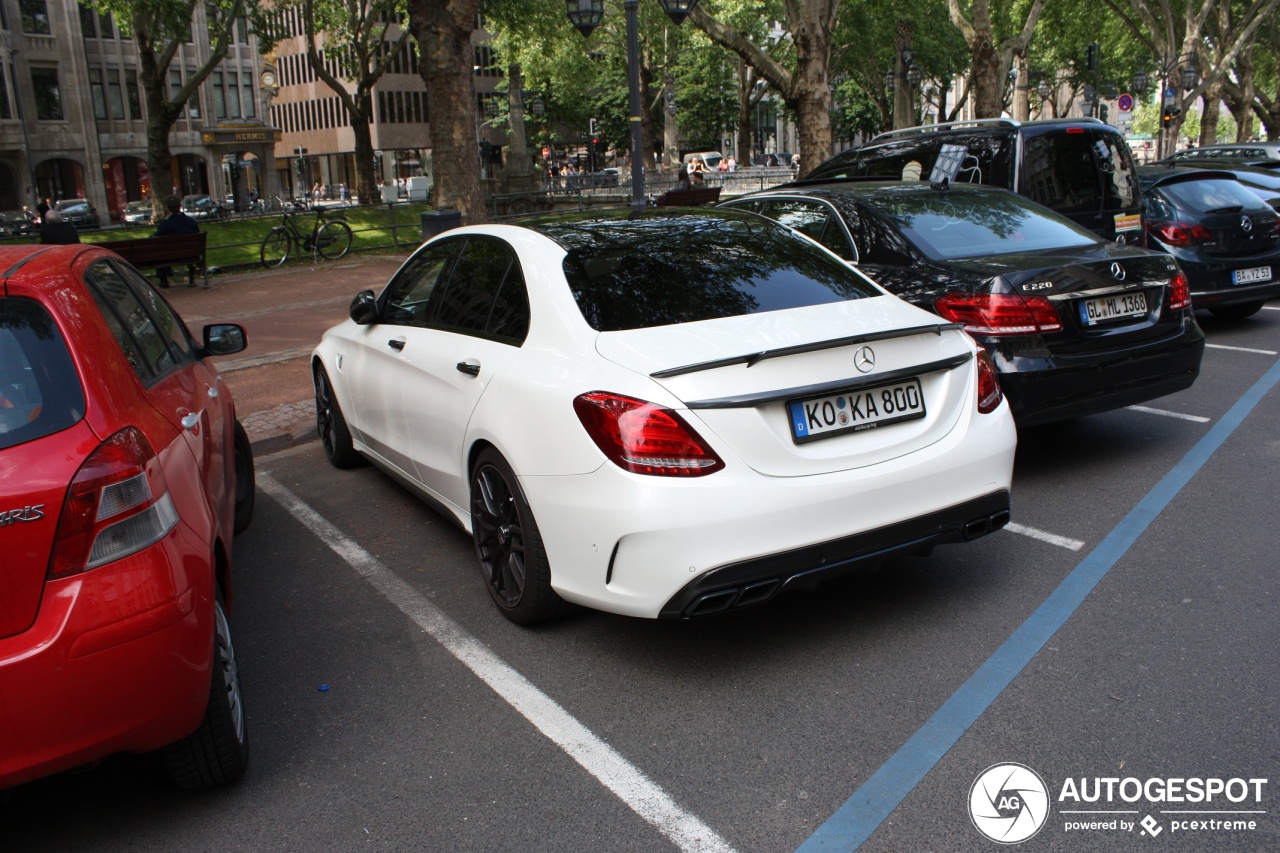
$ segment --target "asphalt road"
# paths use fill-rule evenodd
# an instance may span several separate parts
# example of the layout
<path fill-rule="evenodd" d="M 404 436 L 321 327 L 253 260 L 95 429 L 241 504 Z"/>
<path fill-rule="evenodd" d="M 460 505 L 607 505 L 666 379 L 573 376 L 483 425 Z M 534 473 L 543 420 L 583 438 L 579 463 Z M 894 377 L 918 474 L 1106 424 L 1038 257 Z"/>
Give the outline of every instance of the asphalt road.
<path fill-rule="evenodd" d="M 1047 803 L 1034 815 L 1034 791 L 1005 815 L 1044 824 L 1019 850 L 1280 850 L 1280 602 L 1277 474 L 1280 466 L 1280 300 L 1246 323 L 1203 320 L 1211 345 L 1194 388 L 1150 404 L 1023 433 L 1017 455 L 1012 530 L 891 563 L 876 575 L 850 578 L 752 610 L 689 623 L 656 623 L 586 612 L 532 631 L 509 624 L 492 607 L 479 579 L 469 538 L 373 468 L 334 471 L 314 443 L 259 459 L 258 516 L 236 543 L 234 628 L 254 751 L 249 775 L 235 789 L 191 795 L 173 793 L 146 758 L 126 757 L 10 791 L 0 809 L 0 849 L 28 851 L 253 851 L 276 850 L 587 851 L 736 850 L 993 851 L 971 817 L 970 788 L 991 765 L 1015 762 L 1035 770 L 1047 788 Z M 1239 802 L 1073 801 L 1060 798 L 1067 779 L 1090 790 L 1097 778 L 1265 780 Z M 1253 820 L 1253 830 L 1178 829 L 1172 821 Z M 1134 823 L 1134 829 L 1066 829 L 1067 822 Z"/>

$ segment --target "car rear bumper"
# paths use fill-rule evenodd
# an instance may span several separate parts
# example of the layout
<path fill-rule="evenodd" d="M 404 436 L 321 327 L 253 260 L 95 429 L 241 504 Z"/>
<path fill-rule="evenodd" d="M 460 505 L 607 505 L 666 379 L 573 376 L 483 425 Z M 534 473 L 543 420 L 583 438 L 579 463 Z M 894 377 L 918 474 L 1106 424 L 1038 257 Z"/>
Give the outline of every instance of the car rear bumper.
<path fill-rule="evenodd" d="M 1007 342 L 1001 342 L 993 352 L 1002 384 L 1019 427 L 1045 424 L 1112 410 L 1154 399 L 1191 387 L 1198 375 L 1205 344 L 1204 333 L 1188 318 L 1178 334 L 1160 340 L 1097 354 L 1041 358 L 1015 355 Z"/>
<path fill-rule="evenodd" d="M 27 631 L 0 640 L 0 788 L 16 785 L 125 751 L 147 752 L 182 739 L 198 726 L 208 700 L 213 630 L 212 567 L 191 557 L 208 549 L 191 529 L 180 523 L 167 538 L 138 554 L 78 575 L 47 583 L 36 619 Z"/>
<path fill-rule="evenodd" d="M 963 540 L 963 525 L 983 518 L 972 536 L 1004 523 L 1017 434 L 1004 404 L 991 416 L 969 411 L 949 434 L 927 447 L 878 464 L 831 473 L 790 477 L 766 477 L 732 458 L 725 469 L 700 479 L 674 479 L 631 474 L 608 462 L 590 474 L 567 477 L 535 476 L 520 479 L 540 529 L 551 569 L 553 587 L 564 599 L 606 611 L 647 618 L 699 615 L 726 603 L 718 599 L 693 605 L 709 595 L 734 590 L 730 606 L 761 602 L 783 587 L 885 557 L 901 549 L 920 549 L 933 542 Z M 739 596 L 745 585 L 767 583 Z M 824 557 L 842 565 L 823 566 Z"/>
<path fill-rule="evenodd" d="M 1280 295 L 1280 252 L 1256 257 L 1227 260 L 1211 259 L 1207 260 L 1202 256 L 1189 257 L 1177 256 L 1180 267 L 1187 276 L 1191 292 L 1193 307 L 1200 308 L 1266 300 Z M 1240 286 L 1233 283 L 1232 273 L 1237 270 L 1254 268 L 1268 266 L 1272 268 L 1272 280 L 1265 282 Z"/>

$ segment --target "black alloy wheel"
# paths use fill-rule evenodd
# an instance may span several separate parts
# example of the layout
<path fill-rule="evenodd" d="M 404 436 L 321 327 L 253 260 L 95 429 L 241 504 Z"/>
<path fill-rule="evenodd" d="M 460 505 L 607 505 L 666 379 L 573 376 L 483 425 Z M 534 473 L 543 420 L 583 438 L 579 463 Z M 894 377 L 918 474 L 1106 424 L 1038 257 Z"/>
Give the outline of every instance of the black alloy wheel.
<path fill-rule="evenodd" d="M 327 457 L 333 466 L 340 469 L 352 468 L 362 463 L 362 458 L 354 448 L 352 438 L 344 416 L 333 392 L 330 380 L 324 367 L 317 365 L 313 377 L 317 423 L 317 432 L 322 442 Z"/>
<path fill-rule="evenodd" d="M 234 466 L 235 486 L 234 509 L 234 533 L 240 533 L 249 527 L 252 520 L 256 497 L 255 471 L 251 443 L 242 424 L 237 420 L 234 425 Z"/>

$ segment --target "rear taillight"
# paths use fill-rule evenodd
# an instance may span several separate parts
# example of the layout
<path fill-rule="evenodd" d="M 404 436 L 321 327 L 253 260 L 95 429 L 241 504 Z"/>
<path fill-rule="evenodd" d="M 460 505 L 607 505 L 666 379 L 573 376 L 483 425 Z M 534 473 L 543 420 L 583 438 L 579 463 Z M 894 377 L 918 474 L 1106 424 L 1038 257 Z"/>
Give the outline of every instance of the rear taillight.
<path fill-rule="evenodd" d="M 661 476 L 690 477 L 709 474 L 724 468 L 724 463 L 697 433 L 674 411 L 650 402 L 605 392 L 592 392 L 575 397 L 574 409 L 587 432 L 606 456 L 623 469 L 636 473 Z"/>
<path fill-rule="evenodd" d="M 64 577 L 120 559 L 152 545 L 172 530 L 178 520 L 157 456 L 141 432 L 131 426 L 113 435 L 95 449 L 81 466 L 71 484 L 62 512 L 49 573 L 50 578 Z"/>
<path fill-rule="evenodd" d="M 1003 397 L 995 367 L 987 351 L 980 349 L 977 354 L 976 362 L 978 382 L 977 405 L 978 411 L 983 414 L 991 413 L 998 407 Z"/>
<path fill-rule="evenodd" d="M 1015 294 L 994 294 L 959 292 L 945 294 L 935 304 L 935 311 L 944 318 L 963 324 L 967 332 L 983 335 L 1013 335 L 1057 332 L 1064 328 L 1051 302 L 1045 296 L 1027 296 Z"/>
<path fill-rule="evenodd" d="M 1202 225 L 1177 222 L 1148 222 L 1146 226 L 1148 232 L 1165 244 L 1180 247 L 1214 242 L 1214 238 L 1211 232 Z"/>
<path fill-rule="evenodd" d="M 1169 310 L 1178 310 L 1190 307 L 1191 303 L 1191 297 L 1188 280 L 1184 273 L 1178 271 L 1169 282 Z"/>

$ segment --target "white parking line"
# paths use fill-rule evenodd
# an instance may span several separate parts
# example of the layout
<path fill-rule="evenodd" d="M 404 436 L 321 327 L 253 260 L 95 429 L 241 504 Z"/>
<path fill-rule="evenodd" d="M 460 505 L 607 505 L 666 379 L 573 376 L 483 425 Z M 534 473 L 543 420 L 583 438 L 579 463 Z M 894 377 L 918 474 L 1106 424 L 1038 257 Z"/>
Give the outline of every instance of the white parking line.
<path fill-rule="evenodd" d="M 422 628 L 533 725 L 627 805 L 682 850 L 712 853 L 733 853 L 733 847 L 696 817 L 679 806 L 663 789 L 450 618 L 367 551 L 338 531 L 334 526 L 267 473 L 258 474 L 257 485 L 268 494 L 415 623 Z"/>
<path fill-rule="evenodd" d="M 1267 310 L 1280 311 L 1280 306 L 1275 306 L 1267 305 L 1263 306 L 1263 310 Z"/>
<path fill-rule="evenodd" d="M 1136 411 L 1141 412 L 1175 418 L 1201 423 L 1208 423 L 1210 418 L 1180 413 L 1137 405 L 1132 405 L 1125 408 Z"/>
<path fill-rule="evenodd" d="M 1017 534 L 1026 536 L 1074 551 L 1080 550 L 1086 544 L 1082 541 L 1057 535 L 1015 523 L 1007 523 L 1003 529 Z"/>
<path fill-rule="evenodd" d="M 1262 354 L 1270 355 L 1274 356 L 1280 353 L 1268 350 L 1231 346 L 1216 344 L 1206 344 L 1207 348 L 1219 349 L 1224 350 Z"/>

